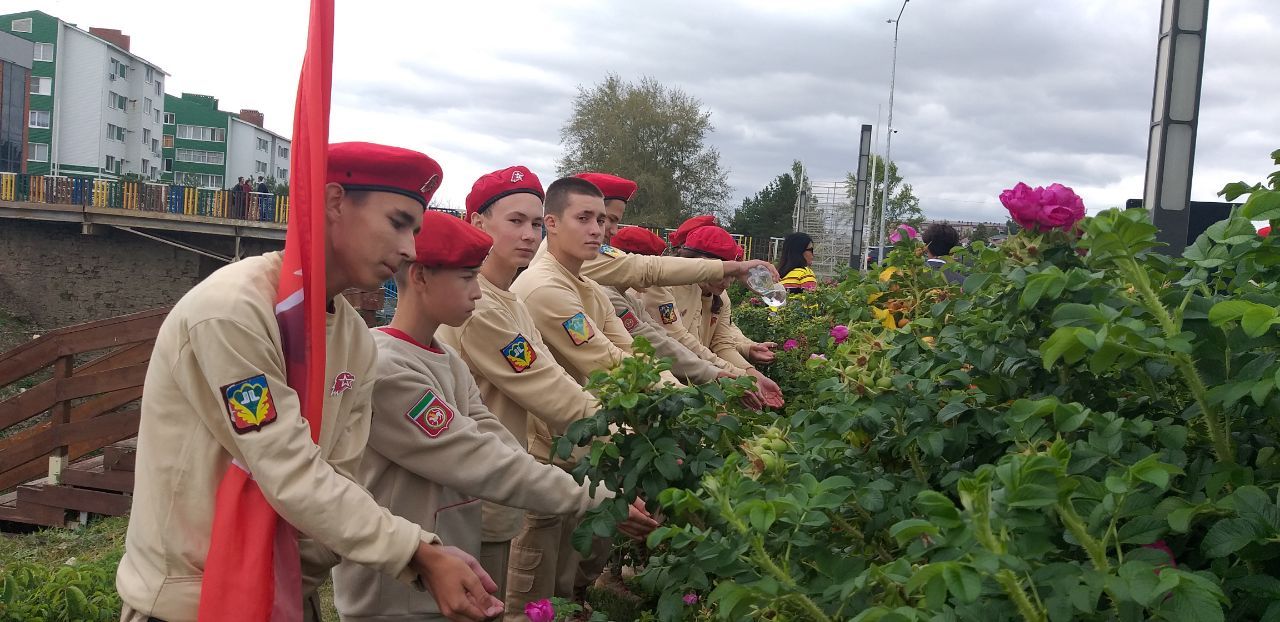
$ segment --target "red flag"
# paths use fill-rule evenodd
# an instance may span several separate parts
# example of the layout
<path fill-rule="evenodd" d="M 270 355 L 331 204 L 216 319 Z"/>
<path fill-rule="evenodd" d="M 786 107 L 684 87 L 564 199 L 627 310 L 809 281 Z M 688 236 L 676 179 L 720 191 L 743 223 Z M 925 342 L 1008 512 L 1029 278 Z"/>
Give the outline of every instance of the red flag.
<path fill-rule="evenodd" d="M 323 411 L 325 347 L 324 191 L 326 171 L 331 88 L 334 14 L 334 0 L 311 0 L 307 45 L 296 100 L 291 160 L 289 217 L 283 265 L 276 297 L 276 313 L 282 336 L 287 383 L 298 395 L 302 414 L 308 421 L 313 442 L 318 442 Z M 232 464 L 218 488 L 210 545 L 203 575 L 199 613 L 201 622 L 220 622 L 228 620 L 298 622 L 302 619 L 301 570 L 295 530 L 275 512 L 243 465 Z"/>

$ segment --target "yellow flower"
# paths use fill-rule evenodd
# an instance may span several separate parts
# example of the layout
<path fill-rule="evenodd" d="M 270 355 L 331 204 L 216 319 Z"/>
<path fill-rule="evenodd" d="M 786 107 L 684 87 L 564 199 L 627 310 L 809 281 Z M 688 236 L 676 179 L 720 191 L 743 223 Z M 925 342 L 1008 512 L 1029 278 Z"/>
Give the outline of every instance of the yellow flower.
<path fill-rule="evenodd" d="M 891 266 L 886 268 L 880 273 L 879 277 L 879 281 L 886 282 L 890 280 L 895 273 L 899 272 L 898 268 L 894 266 Z"/>
<path fill-rule="evenodd" d="M 897 324 L 893 316 L 892 312 L 886 309 L 883 309 L 876 307 L 871 308 L 874 317 L 882 323 L 886 329 L 893 330 L 897 328 Z"/>
<path fill-rule="evenodd" d="M 867 304 L 872 304 L 884 296 L 887 292 L 875 292 L 870 295 L 867 300 Z"/>

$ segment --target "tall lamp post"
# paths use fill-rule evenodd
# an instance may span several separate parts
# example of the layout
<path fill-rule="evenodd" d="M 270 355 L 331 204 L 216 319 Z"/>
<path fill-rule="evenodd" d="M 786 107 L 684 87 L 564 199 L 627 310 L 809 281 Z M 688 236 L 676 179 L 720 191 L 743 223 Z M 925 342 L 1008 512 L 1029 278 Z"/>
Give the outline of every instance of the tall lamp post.
<path fill-rule="evenodd" d="M 877 261 L 883 261 L 885 254 L 885 246 L 887 205 L 889 186 L 889 168 L 891 161 L 891 147 L 892 135 L 896 132 L 893 128 L 893 114 L 894 92 L 896 77 L 896 61 L 900 19 L 909 0 L 904 0 L 897 18 L 886 21 L 895 24 L 893 52 L 891 68 L 891 80 L 888 109 L 888 116 L 886 138 L 886 147 L 883 179 L 881 209 L 879 221 L 879 229 L 878 242 L 879 248 Z"/>

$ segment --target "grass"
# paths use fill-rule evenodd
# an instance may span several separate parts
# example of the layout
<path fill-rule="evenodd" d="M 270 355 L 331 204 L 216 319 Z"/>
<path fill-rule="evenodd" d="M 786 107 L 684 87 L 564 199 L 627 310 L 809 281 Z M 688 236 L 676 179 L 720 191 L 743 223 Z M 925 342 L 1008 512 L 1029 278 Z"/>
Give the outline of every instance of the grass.
<path fill-rule="evenodd" d="M 27 534 L 0 534 L 0 570 L 21 562 L 52 566 L 62 565 L 70 561 L 87 562 L 119 556 L 122 552 L 128 523 L 126 517 L 107 517 L 91 521 L 88 526 L 78 529 L 45 529 Z"/>

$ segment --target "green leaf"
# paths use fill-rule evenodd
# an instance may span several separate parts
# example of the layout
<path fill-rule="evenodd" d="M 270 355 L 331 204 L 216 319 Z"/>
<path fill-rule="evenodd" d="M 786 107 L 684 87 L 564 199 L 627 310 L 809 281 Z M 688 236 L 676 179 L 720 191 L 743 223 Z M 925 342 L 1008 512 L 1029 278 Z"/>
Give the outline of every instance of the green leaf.
<path fill-rule="evenodd" d="M 1265 536 L 1265 534 L 1255 522 L 1244 518 L 1227 518 L 1219 521 L 1213 525 L 1205 535 L 1201 543 L 1201 549 L 1205 556 L 1211 558 L 1218 558 L 1226 556 Z"/>
<path fill-rule="evenodd" d="M 1051 369 L 1054 363 L 1061 358 L 1066 364 L 1073 364 L 1083 358 L 1086 351 L 1085 347 L 1077 337 L 1080 332 L 1091 332 L 1086 329 L 1079 327 L 1063 327 L 1057 329 L 1044 343 L 1040 348 L 1043 365 L 1046 370 Z"/>
<path fill-rule="evenodd" d="M 937 536 L 939 532 L 936 526 L 925 520 L 921 519 L 906 519 L 897 523 L 890 527 L 889 532 L 901 545 L 923 534 L 927 534 L 931 536 Z"/>
<path fill-rule="evenodd" d="M 1224 618 L 1222 607 L 1225 598 L 1219 586 L 1196 574 L 1168 568 L 1162 570 L 1161 574 L 1174 573 L 1178 575 L 1178 585 L 1173 588 L 1170 599 L 1161 602 L 1160 611 L 1162 617 L 1173 622 L 1222 622 Z"/>
<path fill-rule="evenodd" d="M 957 401 L 948 404 L 938 411 L 937 418 L 938 423 L 944 423 L 969 410 L 970 406 L 961 401 Z"/>
<path fill-rule="evenodd" d="M 1146 607 L 1156 595 L 1156 589 L 1159 582 L 1154 566 L 1149 563 L 1138 560 L 1131 560 L 1124 563 L 1118 570 L 1119 576 L 1124 580 L 1129 592 L 1130 598 Z"/>
<path fill-rule="evenodd" d="M 950 593 L 963 603 L 971 603 L 976 601 L 981 594 L 981 577 L 973 570 L 967 566 L 959 564 L 945 566 L 943 573 L 943 577 Z"/>
<path fill-rule="evenodd" d="M 1075 303 L 1065 303 L 1057 307 L 1052 314 L 1052 322 L 1055 327 L 1068 326 L 1076 326 L 1091 327 L 1106 324 L 1108 319 L 1098 306 Z"/>
<path fill-rule="evenodd" d="M 1269 220 L 1280 219 L 1280 191 L 1260 189 L 1254 191 L 1241 209 L 1241 215 L 1245 218 L 1251 220 Z"/>
<path fill-rule="evenodd" d="M 629 410 L 635 408 L 639 400 L 639 395 L 635 393 L 626 393 L 620 397 L 619 404 L 624 408 Z"/>
<path fill-rule="evenodd" d="M 772 504 L 764 501 L 757 501 L 751 505 L 748 515 L 748 519 L 753 528 L 762 533 L 767 532 L 769 528 L 776 520 L 776 510 Z"/>
<path fill-rule="evenodd" d="M 973 294 L 981 289 L 996 275 L 990 274 L 970 274 L 964 281 L 962 287 L 965 294 Z"/>

